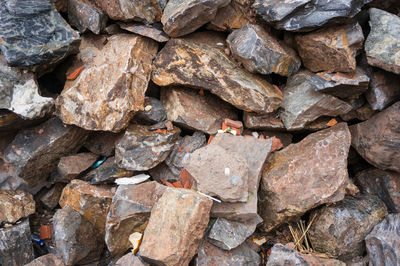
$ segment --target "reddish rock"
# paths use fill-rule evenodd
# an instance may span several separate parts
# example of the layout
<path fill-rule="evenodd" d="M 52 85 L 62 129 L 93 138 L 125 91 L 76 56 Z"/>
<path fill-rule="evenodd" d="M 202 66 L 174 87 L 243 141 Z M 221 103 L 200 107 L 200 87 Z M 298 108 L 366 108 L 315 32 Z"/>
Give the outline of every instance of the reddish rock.
<path fill-rule="evenodd" d="M 243 115 L 243 119 L 245 127 L 250 129 L 269 130 L 286 130 L 285 126 L 282 121 L 278 113 L 275 112 L 266 114 L 260 114 L 248 112 L 244 112 Z"/>
<path fill-rule="evenodd" d="M 396 101 L 400 100 L 400 79 L 399 75 L 396 75 L 392 73 L 381 70 L 376 70 L 378 71 L 373 72 L 371 76 L 371 82 L 369 91 L 365 95 L 368 102 L 372 109 L 381 111 Z"/>
<path fill-rule="evenodd" d="M 27 266 L 50 266 L 48 265 L 55 266 L 65 266 L 64 262 L 58 257 L 54 254 L 50 253 L 39 257 L 27 264 L 24 265 Z"/>
<path fill-rule="evenodd" d="M 0 224 L 4 222 L 9 223 L 14 223 L 24 217 L 27 217 L 35 212 L 35 202 L 33 199 L 32 195 L 24 191 L 16 190 L 18 191 L 10 190 L 0 190 Z"/>
<path fill-rule="evenodd" d="M 92 153 L 78 153 L 78 154 L 62 157 L 59 162 L 57 168 L 57 173 L 56 182 L 65 182 L 67 183 L 78 176 L 86 170 L 91 166 L 97 161 L 97 155 Z"/>
<path fill-rule="evenodd" d="M 92 132 L 86 141 L 83 146 L 91 152 L 95 154 L 103 156 L 108 157 L 112 156 L 114 154 L 115 144 L 123 135 L 123 133 L 101 132 Z"/>
<path fill-rule="evenodd" d="M 220 31 L 226 31 L 240 28 L 244 26 L 248 21 L 248 20 L 245 16 L 243 8 L 235 1 L 231 1 L 231 3 L 225 7 L 219 8 L 215 17 L 207 26 L 207 29 L 211 30 Z"/>

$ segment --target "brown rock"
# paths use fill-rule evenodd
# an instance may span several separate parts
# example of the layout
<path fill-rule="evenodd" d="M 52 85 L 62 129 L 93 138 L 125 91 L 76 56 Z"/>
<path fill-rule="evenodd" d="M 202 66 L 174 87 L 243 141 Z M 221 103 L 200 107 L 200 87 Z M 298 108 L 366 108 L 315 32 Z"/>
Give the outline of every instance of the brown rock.
<path fill-rule="evenodd" d="M 238 119 L 234 109 L 230 105 L 211 94 L 200 95 L 199 93 L 194 90 L 179 88 L 162 88 L 161 93 L 161 99 L 167 111 L 167 118 L 172 121 L 181 126 L 188 127 L 186 128 L 202 131 L 208 134 L 216 134 L 225 118 Z"/>
<path fill-rule="evenodd" d="M 97 155 L 92 153 L 78 153 L 78 154 L 62 157 L 59 162 L 57 168 L 57 173 L 56 182 L 64 182 L 68 183 L 71 180 L 77 177 L 91 166 L 97 161 Z"/>
<path fill-rule="evenodd" d="M 281 118 L 279 117 L 279 113 L 274 112 L 272 113 L 264 114 L 260 114 L 248 112 L 244 112 L 243 115 L 243 119 L 245 127 L 250 129 L 269 130 L 285 130 L 285 127 L 283 123 Z"/>
<path fill-rule="evenodd" d="M 373 72 L 371 76 L 371 82 L 369 91 L 365 95 L 368 102 L 372 109 L 381 111 L 396 101 L 400 100 L 400 79 L 399 75 L 388 72 L 382 70 L 378 70 Z"/>
<path fill-rule="evenodd" d="M 305 67 L 314 72 L 322 71 L 337 72 L 354 72 L 356 68 L 356 62 L 355 57 L 358 51 L 362 46 L 364 39 L 361 27 L 358 23 L 341 26 L 337 26 L 325 29 L 323 29 L 303 35 L 297 35 L 295 39 L 297 44 L 299 54 Z"/>
<path fill-rule="evenodd" d="M 107 20 L 107 16 L 98 8 L 88 0 L 68 0 L 68 20 L 70 24 L 78 29 L 82 33 L 88 30 L 96 34 L 100 34 L 100 31 L 104 29 L 106 25 Z"/>
<path fill-rule="evenodd" d="M 134 255 L 130 252 L 120 258 L 115 264 L 112 265 L 115 266 L 148 266 L 148 264 L 143 262 L 142 261 L 140 258 Z"/>
<path fill-rule="evenodd" d="M 52 209 L 56 208 L 60 199 L 62 192 L 62 191 L 65 186 L 66 185 L 61 183 L 57 183 L 47 191 L 42 195 L 41 195 L 39 199 L 41 203 L 47 207 L 47 208 Z"/>
<path fill-rule="evenodd" d="M 134 33 L 150 38 L 158 42 L 166 42 L 170 39 L 168 35 L 164 32 L 163 33 L 162 26 L 158 27 L 159 24 L 154 24 L 151 26 L 138 24 L 136 23 L 118 23 L 122 30 L 123 29 L 128 31 Z"/>
<path fill-rule="evenodd" d="M 61 196 L 59 203 L 61 207 L 68 206 L 75 210 L 83 216 L 104 236 L 105 230 L 106 217 L 109 210 L 113 195 L 110 189 L 105 187 L 95 186 L 91 185 L 87 182 L 75 179 L 70 182 L 64 189 Z"/>
<path fill-rule="evenodd" d="M 18 191 L 8 190 L 0 190 L 0 224 L 3 222 L 9 223 L 13 223 L 17 222 L 20 218 L 26 217 L 34 213 L 35 213 L 35 202 L 33 199 L 32 195 L 24 191 L 16 190 Z"/>
<path fill-rule="evenodd" d="M 115 147 L 115 142 L 119 140 L 122 137 L 123 133 L 101 132 L 92 132 L 86 141 L 83 146 L 91 152 L 95 154 L 107 157 L 113 156 Z"/>
<path fill-rule="evenodd" d="M 233 1 L 228 5 L 218 9 L 217 13 L 214 19 L 207 25 L 207 29 L 211 30 L 220 31 L 226 31 L 234 29 L 238 29 L 244 26 L 248 21 L 248 20 L 245 16 L 243 8 L 235 1 Z"/>
<path fill-rule="evenodd" d="M 58 115 L 66 124 L 74 124 L 86 129 L 118 132 L 125 128 L 136 111 L 143 109 L 144 98 L 151 72 L 150 66 L 153 58 L 157 51 L 157 44 L 153 41 L 136 35 L 118 34 L 108 38 L 108 43 L 99 49 L 90 46 L 98 45 L 102 37 L 96 37 L 93 41 L 89 39 L 83 41 L 79 57 L 82 59 L 85 67 L 75 80 L 67 80 L 63 91 L 56 101 Z"/>
<path fill-rule="evenodd" d="M 55 266 L 65 266 L 65 265 L 61 259 L 54 254 L 50 253 L 39 257 L 27 264 L 24 265 L 27 266 L 50 266 L 48 265 Z"/>
<path fill-rule="evenodd" d="M 213 201 L 193 191 L 185 189 L 176 189 L 168 188 L 158 202 L 154 205 L 149 222 L 146 228 L 140 250 L 140 256 L 149 262 L 158 265 L 188 265 L 191 259 L 196 253 L 201 240 L 202 239 L 209 221 L 209 214 Z"/>
<path fill-rule="evenodd" d="M 340 123 L 335 126 L 309 135 L 299 143 L 292 144 L 280 151 L 275 152 L 268 160 L 266 164 L 266 169 L 263 173 L 260 191 L 259 213 L 264 220 L 264 230 L 269 231 L 279 225 L 305 213 L 305 212 L 322 204 L 334 202 L 344 199 L 345 189 L 349 181 L 347 170 L 347 157 L 350 146 L 351 137 L 346 123 Z"/>

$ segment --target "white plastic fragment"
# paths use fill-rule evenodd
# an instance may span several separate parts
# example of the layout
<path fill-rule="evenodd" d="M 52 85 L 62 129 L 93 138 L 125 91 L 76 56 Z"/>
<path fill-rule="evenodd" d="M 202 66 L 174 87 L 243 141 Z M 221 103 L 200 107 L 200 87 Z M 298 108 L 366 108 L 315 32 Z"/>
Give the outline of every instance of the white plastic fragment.
<path fill-rule="evenodd" d="M 150 176 L 145 174 L 141 174 L 131 177 L 129 177 L 119 178 L 115 180 L 115 183 L 119 185 L 123 185 L 138 184 L 143 182 L 150 178 Z"/>
<path fill-rule="evenodd" d="M 215 198 L 203 193 L 199 191 L 197 191 L 199 194 L 211 199 L 219 203 L 221 203 L 221 200 L 219 200 Z"/>

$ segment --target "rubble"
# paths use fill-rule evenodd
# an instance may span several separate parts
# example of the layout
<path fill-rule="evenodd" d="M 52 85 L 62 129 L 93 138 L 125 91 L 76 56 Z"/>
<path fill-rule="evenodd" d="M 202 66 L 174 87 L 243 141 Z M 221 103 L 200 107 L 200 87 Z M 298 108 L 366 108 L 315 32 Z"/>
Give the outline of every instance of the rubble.
<path fill-rule="evenodd" d="M 6 222 L 7 223 L 14 223 L 22 218 L 27 217 L 35 212 L 35 202 L 30 194 L 24 191 L 15 190 L 0 190 L 0 223 Z"/>
<path fill-rule="evenodd" d="M 55 266 L 65 266 L 64 262 L 58 257 L 54 254 L 50 253 L 49 254 L 39 257 L 27 264 L 24 265 L 27 266 L 46 266 L 50 265 Z"/>
<path fill-rule="evenodd" d="M 96 162 L 98 156 L 92 153 L 79 153 L 77 154 L 68 156 L 60 158 L 60 160 L 56 169 L 57 173 L 54 178 L 56 182 L 65 182 L 67 183 L 78 176 L 86 170 Z"/>
<path fill-rule="evenodd" d="M 381 111 L 400 99 L 400 88 L 396 85 L 400 83 L 400 77 L 392 73 L 381 70 L 377 70 L 372 73 L 371 77 L 371 81 L 370 88 L 365 95 L 368 102 L 372 109 Z"/>
<path fill-rule="evenodd" d="M 68 0 L 68 19 L 70 24 L 75 27 L 79 30 L 79 32 L 83 33 L 88 30 L 96 34 L 100 34 L 100 33 L 105 27 L 108 17 L 99 9 L 93 4 L 89 1 L 85 0 Z"/>

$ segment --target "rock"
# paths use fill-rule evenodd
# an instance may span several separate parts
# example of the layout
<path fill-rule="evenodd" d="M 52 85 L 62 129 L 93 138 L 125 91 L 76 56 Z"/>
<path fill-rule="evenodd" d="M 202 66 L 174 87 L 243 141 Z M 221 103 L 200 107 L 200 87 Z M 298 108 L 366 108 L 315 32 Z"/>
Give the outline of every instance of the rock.
<path fill-rule="evenodd" d="M 35 202 L 33 199 L 32 195 L 24 191 L 19 190 L 13 191 L 15 190 L 0 190 L 0 224 L 4 222 L 9 223 L 14 223 L 24 217 L 27 217 L 35 212 Z"/>
<path fill-rule="evenodd" d="M 290 247 L 290 245 L 275 244 L 272 248 L 267 264 L 269 266 L 292 265 L 306 266 L 311 265 L 337 266 L 345 266 L 345 263 L 335 259 L 322 258 L 311 254 L 305 254 L 301 253 Z"/>
<path fill-rule="evenodd" d="M 243 9 L 236 1 L 232 1 L 229 5 L 219 8 L 215 17 L 207 26 L 207 29 L 217 31 L 225 31 L 242 28 L 248 21 L 244 13 Z"/>
<path fill-rule="evenodd" d="M 91 152 L 95 154 L 107 157 L 114 155 L 115 143 L 117 141 L 123 136 L 123 133 L 101 132 L 96 131 L 98 132 L 91 132 L 91 133 L 85 142 L 83 146 Z"/>
<path fill-rule="evenodd" d="M 70 54 L 76 52 L 80 37 L 78 33 L 73 30 L 56 10 L 51 0 L 23 1 L 10 0 L 12 1 L 3 1 L 0 6 L 0 19 L 2 22 L 0 28 L 0 37 L 2 40 L 0 47 L 2 53 L 9 64 L 13 66 L 24 67 L 29 67 L 34 70 L 44 69 L 56 64 Z"/>
<path fill-rule="evenodd" d="M 262 114 L 252 113 L 247 112 L 243 112 L 243 120 L 245 127 L 250 129 L 269 130 L 284 130 L 286 129 L 283 123 L 281 118 L 279 117 L 279 113 L 273 112 L 274 113 Z"/>
<path fill-rule="evenodd" d="M 298 143 L 290 145 L 283 150 L 274 152 L 268 159 L 262 176 L 259 200 L 259 213 L 264 220 L 264 230 L 270 231 L 279 225 L 303 214 L 307 211 L 320 205 L 326 203 L 331 203 L 339 201 L 343 199 L 345 194 L 345 189 L 349 182 L 347 170 L 347 158 L 350 145 L 351 137 L 346 123 L 340 123 L 335 126 L 311 134 Z"/>
<path fill-rule="evenodd" d="M 159 100 L 155 98 L 150 97 L 146 97 L 145 100 L 145 108 L 149 109 L 151 110 L 146 110 L 140 111 L 135 114 L 134 119 L 136 121 L 140 124 L 154 124 L 162 122 L 166 120 L 167 120 L 167 113 L 165 108 L 162 102 Z"/>
<path fill-rule="evenodd" d="M 54 254 L 50 253 L 48 254 L 47 254 L 37 258 L 31 262 L 27 264 L 24 265 L 27 266 L 50 266 L 48 265 L 57 266 L 65 266 L 65 265 L 61 259 Z"/>
<path fill-rule="evenodd" d="M 257 252 L 252 249 L 245 243 L 235 249 L 228 251 L 223 250 L 213 245 L 206 241 L 203 241 L 198 250 L 198 255 L 196 259 L 196 266 L 204 266 L 235 265 L 240 265 L 255 266 L 260 265 L 261 259 Z"/>
<path fill-rule="evenodd" d="M 394 265 L 399 264 L 400 260 L 400 214 L 390 214 L 382 222 L 375 226 L 373 230 L 368 234 L 365 240 L 366 244 L 367 251 L 369 256 L 371 265 Z"/>
<path fill-rule="evenodd" d="M 184 165 L 184 167 L 194 179 L 194 183 L 192 188 L 208 195 L 217 197 L 225 202 L 246 202 L 248 198 L 248 173 L 250 168 L 243 156 L 239 153 L 234 151 L 228 150 L 218 145 L 210 144 L 195 151 L 191 154 L 187 164 Z"/>
<path fill-rule="evenodd" d="M 398 126 L 400 121 L 400 102 L 397 102 L 383 111 L 375 115 L 366 121 L 349 127 L 352 135 L 352 145 L 363 158 L 374 166 L 384 170 L 392 170 L 400 173 L 400 151 L 398 148 L 400 144 L 400 134 Z"/>
<path fill-rule="evenodd" d="M 56 101 L 57 112 L 63 123 L 72 124 L 90 130 L 119 132 L 126 127 L 136 111 L 142 110 L 144 101 L 144 95 L 147 88 L 151 72 L 151 62 L 157 51 L 157 44 L 153 41 L 136 35 L 118 34 L 110 37 L 105 45 L 99 49 L 89 47 L 93 45 L 90 40 L 84 40 L 81 46 L 81 55 L 85 68 L 75 80 L 67 80 L 63 91 Z M 95 55 L 85 54 L 88 50 L 85 46 L 98 51 Z M 99 41 L 103 37 L 96 37 L 94 41 Z M 93 57 L 84 59 L 85 56 Z"/>
<path fill-rule="evenodd" d="M 42 97 L 39 93 L 39 89 L 34 74 L 25 70 L 20 70 L 20 69 L 8 66 L 3 56 L 0 55 L 0 108 L 10 110 L 19 116 L 24 119 L 33 119 L 42 118 L 52 113 L 54 105 L 54 101 L 52 98 Z"/>
<path fill-rule="evenodd" d="M 356 183 L 362 192 L 378 196 L 385 204 L 389 212 L 394 213 L 400 212 L 400 174 L 398 173 L 371 168 L 358 173 L 355 178 Z"/>
<path fill-rule="evenodd" d="M 355 119 L 359 119 L 357 120 L 363 121 L 367 120 L 377 113 L 377 111 L 372 110 L 371 106 L 367 103 L 361 107 L 351 111 L 346 114 L 340 115 L 341 118 L 345 121 L 349 121 Z"/>
<path fill-rule="evenodd" d="M 192 258 L 196 253 L 209 221 L 209 215 L 212 204 L 211 200 L 191 190 L 168 188 L 152 209 L 150 219 L 145 231 L 140 249 L 140 255 L 145 261 L 159 265 L 188 265 Z"/>
<path fill-rule="evenodd" d="M 400 45 L 400 17 L 382 10 L 374 8 L 369 9 L 370 18 L 369 23 L 371 28 L 370 32 L 365 43 L 365 47 L 368 63 L 373 66 L 375 66 L 396 74 L 400 74 L 400 55 L 398 52 L 398 48 Z"/>
<path fill-rule="evenodd" d="M 225 118 L 229 118 L 234 120 L 238 119 L 236 112 L 230 105 L 211 94 L 200 95 L 197 91 L 191 89 L 177 88 L 173 88 L 162 88 L 161 93 L 161 99 L 167 111 L 167 115 L 168 119 L 181 126 L 194 130 L 198 130 L 208 134 L 216 134 Z"/>
<path fill-rule="evenodd" d="M 364 38 L 361 26 L 357 23 L 340 26 L 331 27 L 302 35 L 297 35 L 295 38 L 299 54 L 305 67 L 314 72 L 322 71 L 335 72 L 354 72 L 356 68 L 356 58 L 357 52 L 363 45 Z"/>
<path fill-rule="evenodd" d="M 315 91 L 317 82 L 312 79 L 316 77 L 310 72 L 305 70 L 300 72 L 289 78 L 286 87 L 283 91 L 284 100 L 283 105 L 284 110 L 280 110 L 280 116 L 285 126 L 289 130 L 295 130 L 302 129 L 311 122 L 322 116 L 335 116 L 347 113 L 352 110 L 351 106 L 345 102 L 333 96 Z"/>
<path fill-rule="evenodd" d="M 68 10 L 67 8 L 68 4 L 68 0 L 53 0 L 56 10 L 61 13 L 62 11 L 62 13 L 66 13 Z"/>
<path fill-rule="evenodd" d="M 123 29 L 127 31 L 141 35 L 152 39 L 156 41 L 161 43 L 166 42 L 170 39 L 168 35 L 162 30 L 162 25 L 158 24 L 154 24 L 151 26 L 147 25 L 143 25 L 135 23 L 118 23 L 122 30 Z"/>
<path fill-rule="evenodd" d="M 58 203 L 62 193 L 62 191 L 65 186 L 66 185 L 61 183 L 57 183 L 42 195 L 40 197 L 40 202 L 47 207 L 47 208 L 52 210 L 53 209 L 57 207 Z"/>
<path fill-rule="evenodd" d="M 7 131 L 10 132 L 18 130 L 27 127 L 31 127 L 39 124 L 45 121 L 47 119 L 45 118 L 30 120 L 25 120 L 16 114 L 10 111 L 4 109 L 0 109 L 0 132 L 2 133 Z"/>
<path fill-rule="evenodd" d="M 154 181 L 135 185 L 120 185 L 117 190 L 113 198 L 106 222 L 106 230 L 105 241 L 110 252 L 114 255 L 120 255 L 127 251 L 132 245 L 129 240 L 129 235 L 134 232 L 138 232 L 143 233 L 147 225 L 151 211 L 154 205 L 164 193 L 166 187 Z"/>
<path fill-rule="evenodd" d="M 202 26 L 215 18 L 218 8 L 228 5 L 230 0 L 193 0 L 169 0 L 164 10 L 161 20 L 165 32 L 172 37 L 179 37 L 193 32 Z"/>
<path fill-rule="evenodd" d="M 89 1 L 85 0 L 68 0 L 68 19 L 70 24 L 78 29 L 82 33 L 88 30 L 96 34 L 100 34 L 100 32 L 105 28 L 107 20 L 107 16 L 98 8 Z"/>
<path fill-rule="evenodd" d="M 127 129 L 124 136 L 116 143 L 115 158 L 118 165 L 124 169 L 138 171 L 148 170 L 154 167 L 166 159 L 166 158 L 172 149 L 180 133 L 180 129 L 176 127 L 171 131 L 160 132 L 154 131 L 150 131 L 148 126 L 136 125 L 131 124 Z"/>
<path fill-rule="evenodd" d="M 109 188 L 91 185 L 87 182 L 75 179 L 70 182 L 63 190 L 59 203 L 62 208 L 68 206 L 86 218 L 102 236 L 104 236 L 106 219 L 111 203 L 113 195 L 114 195 Z"/>
<path fill-rule="evenodd" d="M 357 256 L 362 255 L 364 251 L 364 239 L 370 233 L 374 226 L 383 220 L 387 215 L 387 211 L 385 205 L 378 197 L 366 194 L 356 198 L 352 197 L 346 197 L 345 199 L 330 206 L 326 206 L 310 215 L 317 215 L 311 226 L 308 233 L 309 238 L 313 246 L 316 251 L 326 253 L 330 256 L 342 259 L 348 259 Z"/>
<path fill-rule="evenodd" d="M 368 102 L 372 109 L 381 111 L 396 101 L 400 100 L 400 87 L 397 85 L 400 84 L 400 77 L 392 73 L 380 70 L 378 70 L 372 73 L 371 78 L 370 88 L 365 95 Z"/>
<path fill-rule="evenodd" d="M 128 253 L 119 259 L 118 260 L 115 264 L 114 266 L 145 266 L 149 265 L 145 263 L 140 259 L 141 258 L 134 255 L 130 252 Z"/>
<path fill-rule="evenodd" d="M 57 118 L 53 118 L 33 128 L 20 131 L 12 142 L 5 151 L 5 157 L 8 162 L 13 163 L 17 175 L 22 178 L 31 186 L 35 186 L 39 185 L 45 181 L 51 172 L 55 171 L 59 159 L 67 154 L 77 152 L 87 137 L 87 132 L 75 126 L 66 126 Z"/>
<path fill-rule="evenodd" d="M 278 40 L 260 26 L 251 24 L 247 24 L 240 29 L 234 31 L 227 37 L 227 42 L 234 57 L 238 59 L 244 66 L 248 70 L 253 73 L 268 74 L 275 73 L 284 76 L 290 76 L 298 71 L 301 65 L 301 62 L 295 51 L 284 43 Z"/>
<path fill-rule="evenodd" d="M 99 259 L 104 245 L 101 236 L 91 223 L 75 210 L 68 206 L 58 210 L 53 217 L 53 238 L 52 240 L 54 244 L 56 253 L 63 261 L 67 265 L 86 264 L 95 261 Z"/>
<path fill-rule="evenodd" d="M 11 227 L 5 228 L 0 228 L 0 265 L 15 266 L 23 265 L 30 262 L 35 258 L 31 238 L 31 233 L 29 225 L 29 221 L 30 220 L 26 219 Z"/>
<path fill-rule="evenodd" d="M 55 182 L 62 182 L 69 183 L 73 179 L 77 177 L 85 171 L 97 161 L 98 156 L 92 153 L 78 153 L 70 156 L 62 157 L 59 162 L 57 168 L 57 174 L 55 178 Z"/>
<path fill-rule="evenodd" d="M 170 39 L 157 56 L 154 62 L 154 70 L 152 73 L 152 78 L 153 82 L 160 86 L 179 85 L 204 89 L 209 91 L 238 108 L 249 112 L 268 113 L 277 109 L 282 103 L 282 96 L 267 82 L 263 79 L 255 75 L 249 73 L 237 67 L 222 50 L 212 45 L 211 41 L 223 44 L 225 40 L 217 35 L 210 33 L 201 33 L 185 39 Z M 252 94 L 252 98 L 247 96 Z"/>

